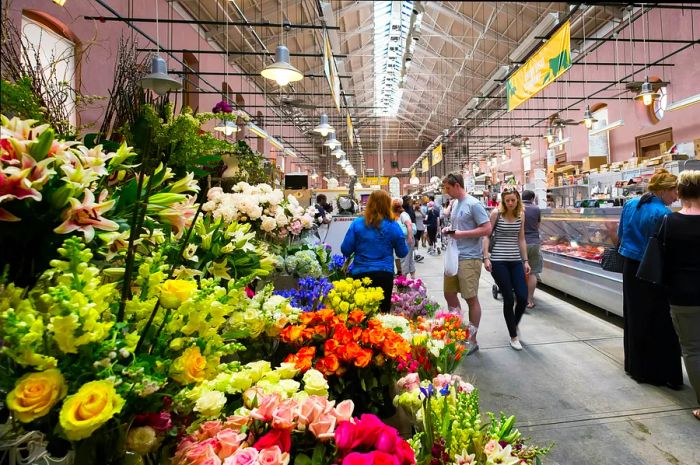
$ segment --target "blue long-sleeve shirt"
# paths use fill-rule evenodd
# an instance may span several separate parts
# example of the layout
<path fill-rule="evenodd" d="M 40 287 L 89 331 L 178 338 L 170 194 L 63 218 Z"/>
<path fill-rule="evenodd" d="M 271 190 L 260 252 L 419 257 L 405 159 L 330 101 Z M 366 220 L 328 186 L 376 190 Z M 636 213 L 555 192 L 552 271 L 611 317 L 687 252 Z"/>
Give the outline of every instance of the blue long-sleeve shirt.
<path fill-rule="evenodd" d="M 360 217 L 354 220 L 351 224 L 341 246 L 341 251 L 345 257 L 355 253 L 352 271 L 353 275 L 370 272 L 383 271 L 394 272 L 394 253 L 401 258 L 408 254 L 408 249 L 405 237 L 399 225 L 394 221 L 384 219 L 378 228 L 366 225 L 364 217 Z"/>
<path fill-rule="evenodd" d="M 657 232 L 662 218 L 666 215 L 672 212 L 658 197 L 654 196 L 650 201 L 639 205 L 641 197 L 633 199 L 625 203 L 621 216 L 618 228 L 619 253 L 626 257 L 637 261 L 641 261 L 650 237 Z"/>

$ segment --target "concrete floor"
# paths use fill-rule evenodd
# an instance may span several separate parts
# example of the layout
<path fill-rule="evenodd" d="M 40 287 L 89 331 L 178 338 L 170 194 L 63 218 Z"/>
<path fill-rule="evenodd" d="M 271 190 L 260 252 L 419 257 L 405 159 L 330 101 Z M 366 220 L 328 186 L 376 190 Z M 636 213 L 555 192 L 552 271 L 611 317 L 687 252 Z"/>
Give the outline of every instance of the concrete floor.
<path fill-rule="evenodd" d="M 501 411 L 516 415 L 518 428 L 535 443 L 542 445 L 554 443 L 555 447 L 545 459 L 544 464 L 580 465 L 649 464 L 700 465 L 700 422 L 691 415 L 690 409 L 696 406 L 695 396 L 685 377 L 685 388 L 679 391 L 637 383 L 624 374 L 623 365 L 622 331 L 619 318 L 614 316 L 608 321 L 569 302 L 539 288 L 535 294 L 536 308 L 527 311 L 520 324 L 521 340 L 525 350 L 518 352 L 509 347 L 509 339 L 502 313 L 502 303 L 491 296 L 492 277 L 482 269 L 479 295 L 483 312 L 478 336 L 479 351 L 463 360 L 456 373 L 473 382 L 480 390 L 482 411 Z M 445 307 L 442 291 L 442 256 L 431 257 L 419 249 L 425 260 L 417 265 L 417 276 L 424 280 L 431 295 Z"/>

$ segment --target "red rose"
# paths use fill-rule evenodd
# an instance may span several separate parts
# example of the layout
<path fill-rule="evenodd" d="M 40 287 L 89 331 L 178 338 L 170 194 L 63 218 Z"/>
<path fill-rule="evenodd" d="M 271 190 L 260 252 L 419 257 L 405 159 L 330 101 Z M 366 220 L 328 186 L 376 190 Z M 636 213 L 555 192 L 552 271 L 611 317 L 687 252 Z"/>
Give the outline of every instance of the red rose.
<path fill-rule="evenodd" d="M 379 451 L 374 451 L 369 455 L 373 455 L 373 460 L 372 465 L 400 465 L 397 457 L 391 454 Z"/>
<path fill-rule="evenodd" d="M 385 424 L 376 416 L 372 414 L 363 414 L 357 422 L 356 420 L 356 429 L 355 438 L 353 444 L 353 449 L 358 447 L 373 448 L 379 436 L 386 428 L 390 428 Z"/>
<path fill-rule="evenodd" d="M 354 452 L 349 454 L 342 460 L 341 465 L 373 465 L 374 461 L 374 455 L 370 453 L 362 453 Z"/>
<path fill-rule="evenodd" d="M 408 442 L 400 438 L 396 444 L 396 448 L 394 453 L 397 458 L 402 465 L 410 465 L 415 464 L 415 454 L 413 450 Z"/>
<path fill-rule="evenodd" d="M 385 428 L 379 435 L 376 440 L 375 447 L 377 450 L 391 454 L 395 452 L 397 444 L 401 439 L 398 434 L 396 430 L 392 428 Z"/>
<path fill-rule="evenodd" d="M 286 430 L 273 428 L 270 431 L 260 438 L 255 443 L 253 447 L 259 451 L 276 446 L 278 446 L 282 452 L 290 453 L 291 445 L 291 430 Z"/>
<path fill-rule="evenodd" d="M 335 432 L 335 442 L 337 447 L 341 452 L 344 451 L 346 452 L 352 449 L 355 437 L 356 426 L 349 421 L 343 421 L 338 423 Z"/>
<path fill-rule="evenodd" d="M 172 420 L 169 412 L 162 412 L 158 413 L 154 412 L 145 413 L 136 415 L 134 421 L 134 426 L 148 426 L 159 432 L 163 432 L 172 428 Z"/>

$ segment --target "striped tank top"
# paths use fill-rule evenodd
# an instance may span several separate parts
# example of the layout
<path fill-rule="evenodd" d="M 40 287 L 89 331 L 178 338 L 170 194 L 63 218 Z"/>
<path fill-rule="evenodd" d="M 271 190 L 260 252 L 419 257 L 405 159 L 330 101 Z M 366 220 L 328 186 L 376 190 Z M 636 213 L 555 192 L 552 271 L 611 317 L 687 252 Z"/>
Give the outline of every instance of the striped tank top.
<path fill-rule="evenodd" d="M 522 219 L 518 218 L 515 222 L 511 223 L 505 221 L 502 216 L 499 216 L 495 228 L 494 245 L 490 257 L 491 261 L 522 261 L 519 245 L 519 235 Z"/>

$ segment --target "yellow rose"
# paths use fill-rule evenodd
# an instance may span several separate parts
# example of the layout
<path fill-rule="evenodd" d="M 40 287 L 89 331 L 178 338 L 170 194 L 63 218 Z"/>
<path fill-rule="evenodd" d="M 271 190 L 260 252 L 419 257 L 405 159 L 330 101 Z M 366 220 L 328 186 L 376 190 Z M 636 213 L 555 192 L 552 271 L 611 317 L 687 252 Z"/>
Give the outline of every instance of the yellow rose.
<path fill-rule="evenodd" d="M 67 389 L 62 375 L 58 369 L 50 369 L 42 372 L 29 373 L 18 380 L 14 388 L 7 396 L 6 402 L 8 407 L 19 421 L 26 423 L 46 415 L 54 405 L 66 395 Z"/>
<path fill-rule="evenodd" d="M 173 309 L 178 307 L 194 293 L 197 288 L 196 282 L 184 280 L 166 280 L 160 287 L 161 292 L 160 297 L 160 303 L 165 308 Z"/>
<path fill-rule="evenodd" d="M 123 398 L 118 395 L 112 383 L 104 380 L 87 382 L 74 394 L 68 397 L 64 402 L 59 415 L 59 421 L 68 439 L 74 441 L 80 440 L 88 437 L 116 414 L 120 412 L 125 402 Z"/>
<path fill-rule="evenodd" d="M 314 369 L 310 369 L 305 373 L 303 377 L 304 387 L 304 391 L 311 395 L 325 396 L 328 395 L 328 391 L 329 385 L 322 373 L 319 371 Z"/>
<path fill-rule="evenodd" d="M 176 381 L 182 384 L 198 383 L 204 380 L 206 376 L 207 366 L 207 361 L 201 354 L 199 347 L 195 346 L 186 349 L 181 356 L 175 359 L 171 368 L 171 377 Z"/>

